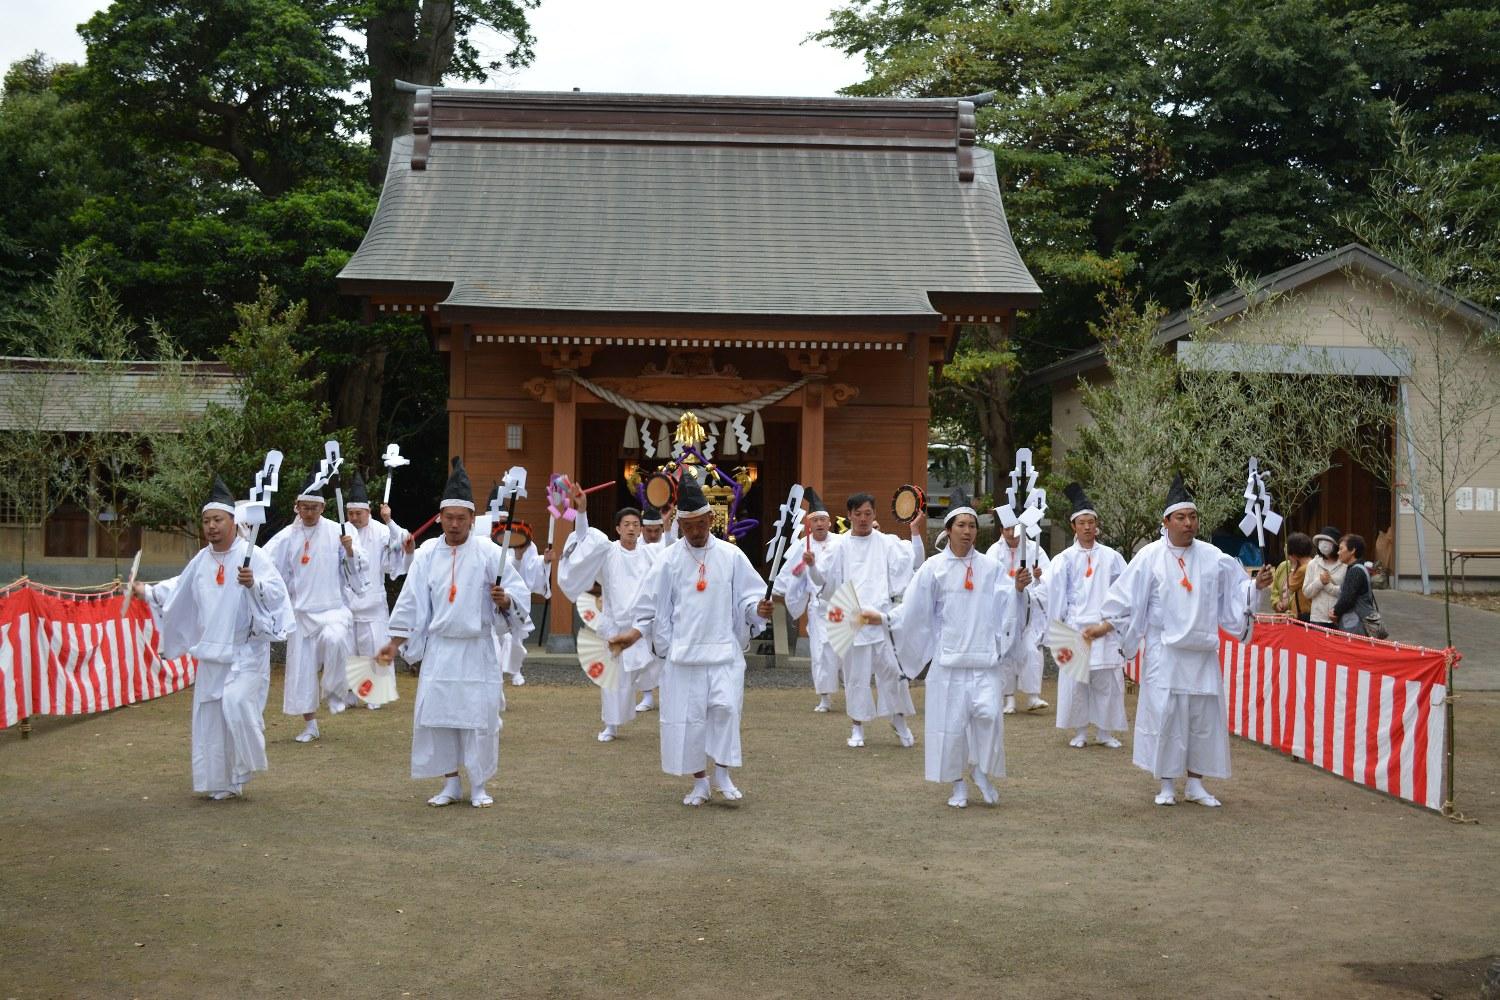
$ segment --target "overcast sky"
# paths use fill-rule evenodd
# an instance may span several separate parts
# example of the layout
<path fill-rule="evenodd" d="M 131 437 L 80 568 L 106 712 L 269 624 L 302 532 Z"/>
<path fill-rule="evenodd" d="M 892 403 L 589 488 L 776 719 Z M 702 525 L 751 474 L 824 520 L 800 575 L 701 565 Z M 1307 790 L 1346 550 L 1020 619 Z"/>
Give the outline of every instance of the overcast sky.
<path fill-rule="evenodd" d="M 825 96 L 864 77 L 860 62 L 803 38 L 826 24 L 828 12 L 837 5 L 829 0 L 756 0 L 752 3 L 731 3 L 724 0 L 545 0 L 530 16 L 536 41 L 536 62 L 527 69 L 490 80 L 491 85 L 518 90 L 568 90 L 673 93 L 703 93 Z M 39 49 L 57 61 L 81 61 L 85 53 L 75 27 L 107 4 L 95 0 L 0 0 L 0 67 Z M 498 38 L 479 39 L 482 48 L 497 55 L 506 50 Z"/>

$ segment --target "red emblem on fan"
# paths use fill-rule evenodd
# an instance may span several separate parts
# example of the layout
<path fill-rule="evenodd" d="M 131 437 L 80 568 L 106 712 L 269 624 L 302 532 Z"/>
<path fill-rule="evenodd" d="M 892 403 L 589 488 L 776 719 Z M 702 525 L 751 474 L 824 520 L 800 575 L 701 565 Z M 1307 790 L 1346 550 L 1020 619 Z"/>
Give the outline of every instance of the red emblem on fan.
<path fill-rule="evenodd" d="M 373 689 L 373 680 L 366 678 L 360 685 L 356 693 L 361 697 L 367 697 Z"/>
<path fill-rule="evenodd" d="M 827 615 L 829 622 L 840 623 L 844 620 L 844 614 L 843 609 L 835 607 L 830 609 Z"/>
<path fill-rule="evenodd" d="M 585 621 L 590 622 L 596 617 L 596 613 L 592 610 L 583 612 L 582 616 Z"/>
<path fill-rule="evenodd" d="M 605 670 L 604 663 L 597 661 L 590 663 L 586 670 L 589 677 L 593 679 L 599 678 Z"/>
<path fill-rule="evenodd" d="M 1063 648 L 1057 653 L 1055 658 L 1059 664 L 1066 664 L 1072 660 L 1074 654 L 1071 648 Z"/>

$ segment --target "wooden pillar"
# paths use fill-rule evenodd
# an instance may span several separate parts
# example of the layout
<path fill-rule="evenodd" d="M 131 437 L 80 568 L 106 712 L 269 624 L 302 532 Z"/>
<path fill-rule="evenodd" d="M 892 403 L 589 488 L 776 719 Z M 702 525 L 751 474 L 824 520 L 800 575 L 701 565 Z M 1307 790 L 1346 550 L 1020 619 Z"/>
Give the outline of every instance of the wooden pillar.
<path fill-rule="evenodd" d="M 910 350 L 912 406 L 929 412 L 929 373 L 934 353 L 941 361 L 944 343 L 942 339 L 919 334 L 912 337 Z M 910 427 L 911 435 L 911 467 L 905 481 L 918 486 L 925 491 L 928 487 L 927 464 L 927 451 L 929 432 L 929 419 L 913 420 Z"/>
<path fill-rule="evenodd" d="M 472 328 L 466 325 L 449 331 L 448 342 L 450 389 L 449 428 L 449 456 L 464 455 L 466 434 L 465 413 L 462 409 L 453 409 L 451 402 L 465 399 L 467 395 L 467 367 Z"/>
<path fill-rule="evenodd" d="M 812 382 L 802 388 L 803 398 L 800 422 L 800 444 L 798 480 L 805 485 L 811 485 L 821 493 L 825 487 L 824 478 L 825 432 L 824 385 L 820 382 Z"/>
<path fill-rule="evenodd" d="M 572 380 L 566 375 L 556 375 L 554 385 L 552 436 L 552 470 L 573 475 L 577 473 L 577 415 Z M 576 648 L 572 631 L 573 607 L 554 580 L 548 631 L 543 640 L 547 652 L 572 652 Z M 559 521 L 555 535 L 554 550 L 560 553 L 572 529 L 571 522 Z"/>

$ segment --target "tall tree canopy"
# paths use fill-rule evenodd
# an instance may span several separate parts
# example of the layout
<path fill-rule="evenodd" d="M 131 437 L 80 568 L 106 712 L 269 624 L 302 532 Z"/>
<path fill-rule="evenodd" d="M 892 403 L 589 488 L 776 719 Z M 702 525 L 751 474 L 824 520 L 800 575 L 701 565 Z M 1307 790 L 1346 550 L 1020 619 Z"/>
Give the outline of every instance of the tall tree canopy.
<path fill-rule="evenodd" d="M 412 95 L 395 92 L 395 78 L 431 84 L 529 62 L 533 44 L 525 13 L 537 0 L 228 0 L 210 5 L 180 0 L 117 0 L 79 28 L 88 50 L 83 66 L 54 66 L 39 54 L 11 67 L 0 108 L 0 307 L 21 302 L 25 287 L 49 275 L 69 248 L 82 247 L 110 281 L 130 315 L 157 320 L 195 357 L 216 357 L 235 328 L 234 304 L 256 300 L 264 280 L 308 308 L 297 338 L 327 376 L 315 389 L 328 404 L 333 424 L 353 426 L 365 455 L 381 451 L 386 436 L 432 435 L 434 446 L 442 436 L 442 366 L 416 323 L 396 319 L 366 326 L 355 303 L 339 295 L 333 278 L 360 242 L 375 207 L 392 136 L 407 128 Z M 486 56 L 479 32 L 499 32 L 503 54 Z"/>
<path fill-rule="evenodd" d="M 818 39 L 865 59 L 868 78 L 846 89 L 849 94 L 927 96 L 997 91 L 997 100 L 978 115 L 981 137 L 993 150 L 1018 244 L 1045 291 L 1044 306 L 1016 332 L 1012 370 L 1033 367 L 1090 343 L 1088 324 L 1099 319 L 1098 291 L 1122 279 L 1169 308 L 1188 304 L 1190 281 L 1222 286 L 1227 265 L 1260 275 L 1349 241 L 1337 218 L 1365 202 L 1371 174 L 1389 150 L 1385 107 L 1390 100 L 1408 107 L 1415 127 L 1444 154 L 1479 160 L 1500 181 L 1500 9 L 1477 0 L 1395 3 L 1381 0 L 901 0 L 856 0 L 835 12 Z M 979 363 L 954 366 L 960 377 L 975 378 L 1006 353 L 981 336 L 963 344 Z M 1018 405 L 1022 439 L 1046 425 L 1041 410 L 1034 401 Z M 979 429 L 979 416 L 970 410 L 971 428 L 996 453 L 1010 446 Z"/>

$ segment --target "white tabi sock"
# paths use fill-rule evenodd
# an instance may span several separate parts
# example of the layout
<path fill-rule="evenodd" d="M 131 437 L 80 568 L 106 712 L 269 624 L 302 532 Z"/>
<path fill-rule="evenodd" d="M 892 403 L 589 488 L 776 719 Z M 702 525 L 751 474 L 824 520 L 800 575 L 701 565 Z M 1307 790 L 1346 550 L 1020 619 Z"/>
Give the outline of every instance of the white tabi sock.
<path fill-rule="evenodd" d="M 606 725 L 604 729 L 598 734 L 597 739 L 600 742 L 609 742 L 615 740 L 617 733 L 615 725 Z"/>
<path fill-rule="evenodd" d="M 1160 791 L 1155 800 L 1156 804 L 1161 805 L 1170 805 L 1175 803 L 1175 791 L 1173 778 L 1162 778 L 1160 781 Z"/>
<path fill-rule="evenodd" d="M 307 720 L 306 725 L 302 733 L 296 737 L 296 742 L 305 743 L 318 739 L 320 735 L 317 719 Z"/>
<path fill-rule="evenodd" d="M 1003 714 L 1015 714 L 1016 709 L 1015 704 L 1015 698 L 1013 694 L 1009 696 L 1006 696 L 1003 709 Z"/>
<path fill-rule="evenodd" d="M 999 796 L 998 791 L 985 774 L 981 770 L 974 768 L 971 774 L 973 782 L 980 791 L 985 803 L 991 805 L 998 804 Z"/>
<path fill-rule="evenodd" d="M 1200 778 L 1188 777 L 1185 788 L 1185 797 L 1189 800 L 1208 807 L 1218 807 L 1221 803 L 1203 785 Z"/>
<path fill-rule="evenodd" d="M 471 790 L 471 805 L 477 808 L 485 808 L 493 805 L 493 798 L 488 795 L 483 784 L 473 786 Z"/>
<path fill-rule="evenodd" d="M 655 699 L 652 691 L 647 690 L 642 696 L 636 707 L 636 711 L 643 712 L 652 710 L 655 706 Z"/>
<path fill-rule="evenodd" d="M 951 807 L 958 808 L 965 808 L 968 801 L 967 786 L 965 780 L 961 778 L 953 783 L 953 791 L 947 804 Z"/>
<path fill-rule="evenodd" d="M 732 782 L 728 768 L 722 765 L 715 765 L 713 776 L 713 785 L 726 799 L 733 800 L 741 799 L 743 795 Z"/>
<path fill-rule="evenodd" d="M 903 715 L 898 714 L 892 716 L 892 726 L 898 736 L 900 742 L 903 747 L 909 747 L 915 745 L 915 739 Z"/>
<path fill-rule="evenodd" d="M 1069 742 L 1069 746 L 1076 748 L 1082 748 L 1086 746 L 1087 740 L 1087 726 L 1077 728 L 1075 735 Z"/>
<path fill-rule="evenodd" d="M 446 778 L 441 794 L 455 799 L 461 797 L 462 791 L 461 780 L 459 776 L 455 775 Z"/>
<path fill-rule="evenodd" d="M 864 732 L 862 723 L 858 722 L 853 722 L 851 730 L 851 734 L 847 742 L 848 746 L 853 747 L 863 747 L 865 744 Z"/>
<path fill-rule="evenodd" d="M 828 712 L 831 708 L 831 695 L 825 694 L 821 694 L 817 705 L 814 710 L 816 712 Z"/>
<path fill-rule="evenodd" d="M 696 779 L 692 788 L 688 794 L 683 800 L 684 805 L 699 806 L 708 802 L 710 798 L 710 786 L 708 776 Z"/>

